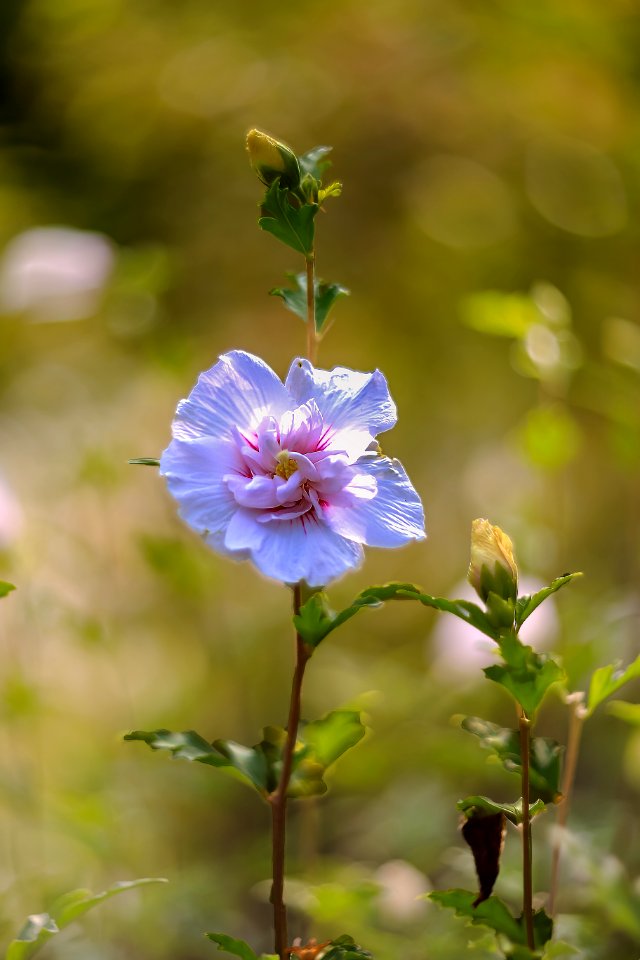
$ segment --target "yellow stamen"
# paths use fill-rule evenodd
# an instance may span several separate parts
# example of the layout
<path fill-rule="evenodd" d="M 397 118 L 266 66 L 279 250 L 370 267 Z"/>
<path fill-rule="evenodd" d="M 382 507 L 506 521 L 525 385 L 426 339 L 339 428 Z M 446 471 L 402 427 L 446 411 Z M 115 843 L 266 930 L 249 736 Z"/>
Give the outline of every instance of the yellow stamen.
<path fill-rule="evenodd" d="M 289 451 L 285 450 L 282 450 L 277 454 L 276 459 L 278 462 L 275 473 L 279 476 L 286 480 L 288 480 L 292 474 L 298 470 L 298 466 L 295 460 L 290 458 Z"/>

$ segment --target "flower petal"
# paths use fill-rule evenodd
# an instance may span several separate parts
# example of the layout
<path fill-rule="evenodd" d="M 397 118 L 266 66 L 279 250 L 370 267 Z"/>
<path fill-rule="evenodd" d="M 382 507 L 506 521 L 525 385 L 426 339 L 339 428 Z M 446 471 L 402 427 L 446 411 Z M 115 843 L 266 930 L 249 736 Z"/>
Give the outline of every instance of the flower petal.
<path fill-rule="evenodd" d="M 291 398 L 280 380 L 271 368 L 257 357 L 242 351 L 234 351 L 222 355 L 211 369 L 201 374 L 196 385 L 187 399 L 180 401 L 173 424 L 173 437 L 181 439 L 207 436 L 222 437 L 235 427 L 251 430 L 255 429 L 267 415 L 279 417 L 291 406 Z"/>
<path fill-rule="evenodd" d="M 200 535 L 224 530 L 236 508 L 236 503 L 223 477 L 241 467 L 241 459 L 234 443 L 207 438 L 186 440 L 174 439 L 163 453 L 160 462 L 160 473 L 165 477 L 169 491 L 177 501 L 181 518 Z"/>
<path fill-rule="evenodd" d="M 264 527 L 258 524 L 258 512 L 240 508 L 235 511 L 225 531 L 224 545 L 227 550 L 234 551 L 254 550 L 260 546 L 264 536 Z"/>
<path fill-rule="evenodd" d="M 383 457 L 362 457 L 355 466 L 367 477 L 374 479 L 378 487 L 374 497 L 356 496 L 359 486 L 355 480 L 352 492 L 349 486 L 325 508 L 325 518 L 327 523 L 335 532 L 356 542 L 379 547 L 396 547 L 414 539 L 419 541 L 425 537 L 423 509 L 419 497 L 400 462 Z"/>
<path fill-rule="evenodd" d="M 372 439 L 378 434 L 392 428 L 397 420 L 396 407 L 390 395 L 385 377 L 379 370 L 369 373 L 354 371 L 339 366 L 330 371 L 316 369 L 308 360 L 299 358 L 292 363 L 284 385 L 299 404 L 315 400 L 327 426 L 332 430 L 331 447 L 346 450 L 352 459 L 362 454 Z"/>
<path fill-rule="evenodd" d="M 304 580 L 312 587 L 321 586 L 341 576 L 347 571 L 360 565 L 363 557 L 363 550 L 360 544 L 345 539 L 332 531 L 323 523 L 318 521 L 313 514 L 306 514 L 304 520 L 276 521 L 264 525 L 265 535 L 261 546 L 252 552 L 252 560 L 261 572 L 267 576 L 288 583 L 294 583 Z"/>

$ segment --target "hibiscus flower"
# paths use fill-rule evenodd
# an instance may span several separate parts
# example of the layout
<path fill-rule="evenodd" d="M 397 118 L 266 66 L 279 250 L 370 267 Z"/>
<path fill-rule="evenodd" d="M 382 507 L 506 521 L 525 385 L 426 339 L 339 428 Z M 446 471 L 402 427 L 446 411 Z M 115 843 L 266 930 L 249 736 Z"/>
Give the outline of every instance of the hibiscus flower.
<path fill-rule="evenodd" d="M 424 538 L 424 517 L 420 500 L 400 463 L 379 454 L 376 436 L 396 425 L 396 410 L 381 372 L 363 373 L 339 367 L 331 371 L 317 369 L 306 359 L 294 359 L 284 384 L 267 364 L 249 353 L 232 350 L 201 376 L 188 398 L 179 403 L 172 427 L 173 439 L 162 455 L 160 470 L 179 505 L 179 515 L 217 551 L 234 559 L 250 559 L 264 575 L 290 584 L 305 581 L 312 587 L 320 587 L 362 563 L 363 546 L 393 547 Z"/>

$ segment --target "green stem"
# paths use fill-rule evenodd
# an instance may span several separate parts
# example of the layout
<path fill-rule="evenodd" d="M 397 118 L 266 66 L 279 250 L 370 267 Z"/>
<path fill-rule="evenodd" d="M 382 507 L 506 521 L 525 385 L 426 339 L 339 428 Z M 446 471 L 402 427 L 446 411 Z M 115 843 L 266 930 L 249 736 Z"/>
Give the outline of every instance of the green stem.
<path fill-rule="evenodd" d="M 523 854 L 523 913 L 528 947 L 532 952 L 535 948 L 533 921 L 532 860 L 531 825 L 529 805 L 530 785 L 529 779 L 530 759 L 530 720 L 522 709 L 519 714 L 519 722 L 521 757 L 522 773 L 522 832 Z"/>
<path fill-rule="evenodd" d="M 288 960 L 289 953 L 288 946 L 287 915 L 284 895 L 286 832 L 287 793 L 292 771 L 293 758 L 300 718 L 302 684 L 306 665 L 311 655 L 311 651 L 304 643 L 300 635 L 296 632 L 296 664 L 293 677 L 286 736 L 283 752 L 280 780 L 276 789 L 269 798 L 272 810 L 272 886 L 270 899 L 273 909 L 274 943 L 275 952 L 281 960 Z M 300 609 L 301 601 L 300 584 L 293 586 L 293 612 L 297 615 Z"/>
<path fill-rule="evenodd" d="M 318 341 L 316 333 L 315 312 L 315 252 L 311 251 L 306 258 L 306 278 L 307 300 L 307 355 L 311 363 L 315 365 L 317 358 L 317 345 Z"/>
<path fill-rule="evenodd" d="M 548 904 L 549 913 L 552 919 L 555 915 L 560 871 L 561 845 L 561 834 L 567 823 L 570 805 L 570 801 L 574 783 L 582 731 L 586 714 L 582 699 L 572 704 L 565 764 L 561 790 L 562 796 L 558 808 L 556 822 L 556 834 L 554 839 L 552 855 L 550 894 Z"/>

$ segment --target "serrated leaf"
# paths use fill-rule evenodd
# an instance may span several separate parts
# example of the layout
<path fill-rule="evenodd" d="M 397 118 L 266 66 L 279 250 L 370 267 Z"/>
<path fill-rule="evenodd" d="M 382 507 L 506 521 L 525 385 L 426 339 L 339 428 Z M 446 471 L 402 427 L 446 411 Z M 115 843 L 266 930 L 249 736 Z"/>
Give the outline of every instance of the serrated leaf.
<path fill-rule="evenodd" d="M 173 732 L 166 729 L 160 729 L 153 731 L 132 731 L 124 736 L 124 741 L 144 741 L 152 750 L 165 750 L 171 753 L 174 758 L 205 763 L 217 767 L 230 766 L 230 761 L 219 753 L 215 748 L 194 731 Z"/>
<path fill-rule="evenodd" d="M 299 798 L 322 795 L 328 790 L 324 778 L 326 771 L 349 749 L 359 742 L 365 734 L 365 728 L 361 722 L 359 713 L 346 710 L 337 710 L 316 721 L 301 724 L 293 757 L 292 772 L 287 795 L 292 798 Z M 267 727 L 264 732 L 265 736 L 261 746 L 269 764 L 270 776 L 270 789 L 275 791 L 280 777 L 282 753 L 286 734 L 283 728 Z"/>
<path fill-rule="evenodd" d="M 582 576 L 582 572 L 575 572 L 566 574 L 553 580 L 548 586 L 543 588 L 532 595 L 524 595 L 518 598 L 516 605 L 516 628 L 518 629 L 543 601 L 576 578 Z"/>
<path fill-rule="evenodd" d="M 320 207 L 316 203 L 302 203 L 295 207 L 290 200 L 291 195 L 289 190 L 280 186 L 276 180 L 266 192 L 262 205 L 262 214 L 258 222 L 260 227 L 273 235 L 282 242 L 305 256 L 309 256 L 313 252 L 314 238 L 314 219 Z"/>
<path fill-rule="evenodd" d="M 0 581 L 0 599 L 16 589 L 15 585 L 5 581 Z"/>
<path fill-rule="evenodd" d="M 472 924 L 486 926 L 492 929 L 496 933 L 505 936 L 514 943 L 522 942 L 523 932 L 517 919 L 513 916 L 505 903 L 493 895 L 474 908 L 475 893 L 461 889 L 453 889 L 445 891 L 435 891 L 427 895 L 429 899 L 449 909 L 453 909 L 457 916 L 470 920 Z"/>
<path fill-rule="evenodd" d="M 257 956 L 255 953 L 245 941 L 231 937 L 225 934 L 208 932 L 204 935 L 212 941 L 218 944 L 218 951 L 222 951 L 245 960 L 257 960 Z"/>
<path fill-rule="evenodd" d="M 123 738 L 128 741 L 143 741 L 154 750 L 165 750 L 171 753 L 173 758 L 199 762 L 218 768 L 233 768 L 264 796 L 268 793 L 268 767 L 264 757 L 257 747 L 249 748 L 231 741 L 218 740 L 214 744 L 210 744 L 194 731 L 174 732 L 164 729 L 153 731 L 133 731 Z"/>
<path fill-rule="evenodd" d="M 303 739 L 309 750 L 322 766 L 326 769 L 336 762 L 346 751 L 357 744 L 364 736 L 366 731 L 362 723 L 358 712 L 349 710 L 338 710 L 330 713 L 318 720 L 305 724 L 303 732 Z"/>
<path fill-rule="evenodd" d="M 132 458 L 127 461 L 129 465 L 143 465 L 147 466 L 160 467 L 160 460 L 156 458 L 146 458 Z"/>
<path fill-rule="evenodd" d="M 165 878 L 142 878 L 132 881 L 120 881 L 100 893 L 96 894 L 84 889 L 73 890 L 60 897 L 51 908 L 51 913 L 30 916 L 17 938 L 10 943 L 5 955 L 5 960 L 26 960 L 30 957 L 54 935 L 104 901 L 123 892 L 148 884 L 168 882 Z"/>
<path fill-rule="evenodd" d="M 487 797 L 477 795 L 473 795 L 457 802 L 457 807 L 465 816 L 469 817 L 480 814 L 490 814 L 503 813 L 506 818 L 516 826 L 522 823 L 522 798 L 513 804 L 496 802 Z M 542 800 L 537 800 L 529 806 L 529 815 L 531 819 L 545 811 L 546 806 Z"/>
<path fill-rule="evenodd" d="M 294 616 L 293 621 L 296 629 L 306 644 L 315 647 L 329 634 L 354 616 L 360 610 L 366 607 L 375 608 L 390 600 L 415 600 L 426 606 L 453 614 L 476 628 L 494 640 L 498 640 L 498 633 L 481 608 L 470 602 L 462 600 L 451 600 L 435 597 L 422 593 L 419 588 L 410 583 L 393 582 L 385 585 L 369 587 L 360 593 L 349 606 L 337 613 L 330 608 L 326 594 L 319 592 L 313 594 L 302 606 L 298 615 Z"/>
<path fill-rule="evenodd" d="M 233 768 L 241 774 L 261 793 L 269 793 L 270 785 L 269 770 L 266 758 L 260 749 L 260 745 L 249 747 L 231 740 L 217 739 L 212 745 L 229 763 Z"/>
<path fill-rule="evenodd" d="M 526 947 L 526 932 L 522 917 L 514 918 L 505 903 L 494 895 L 474 907 L 474 894 L 461 888 L 446 891 L 435 891 L 427 895 L 429 899 L 455 911 L 456 915 L 470 920 L 472 924 L 486 926 L 494 930 L 496 934 L 504 936 L 514 945 Z M 541 949 L 552 935 L 552 921 L 542 909 L 533 913 L 534 936 L 536 948 Z M 525 956 L 521 951 L 509 955 L 515 958 Z"/>
<path fill-rule="evenodd" d="M 332 146 L 320 145 L 311 149 L 297 158 L 303 174 L 310 174 L 315 180 L 321 180 L 324 173 L 331 165 L 331 161 L 324 159 L 333 149 Z"/>
<path fill-rule="evenodd" d="M 566 679 L 564 671 L 557 663 L 545 655 L 539 654 L 530 647 L 525 645 L 512 632 L 500 637 L 498 644 L 505 663 L 493 665 L 484 669 L 485 676 L 507 689 L 521 706 L 530 719 L 534 717 L 549 687 L 555 683 Z"/>
<path fill-rule="evenodd" d="M 325 332 L 325 324 L 332 306 L 339 297 L 350 295 L 350 291 L 339 284 L 316 279 L 314 284 L 315 306 L 315 328 L 317 335 Z M 307 279 L 305 273 L 287 274 L 290 281 L 295 285 L 291 288 L 274 288 L 269 291 L 270 295 L 278 296 L 282 298 L 286 307 L 304 321 L 307 322 Z"/>
<path fill-rule="evenodd" d="M 174 732 L 163 729 L 152 731 L 133 731 L 125 736 L 124 740 L 144 742 L 154 750 L 167 750 L 174 758 L 200 762 L 215 767 L 235 771 L 265 799 L 278 787 L 286 732 L 283 727 L 269 726 L 263 729 L 263 739 L 251 748 L 230 740 L 217 740 L 210 744 L 194 731 Z M 319 720 L 299 725 L 288 792 L 288 797 L 300 797 L 324 794 L 328 790 L 323 774 L 345 752 L 357 743 L 366 733 L 359 714 L 353 711 L 340 710 L 329 713 Z"/>
<path fill-rule="evenodd" d="M 559 790 L 561 769 L 564 747 L 549 738 L 536 737 L 531 740 L 530 763 L 530 782 L 532 791 L 537 791 L 540 799 L 547 803 L 559 802 L 560 796 Z M 521 776 L 522 769 L 519 731 L 502 727 L 477 717 L 464 717 L 461 723 L 462 729 L 478 738 L 482 746 L 492 752 L 501 762 L 505 770 Z"/>
<path fill-rule="evenodd" d="M 621 670 L 619 662 L 607 665 L 595 671 L 591 679 L 587 705 L 587 716 L 591 716 L 597 708 L 603 701 L 616 692 L 625 684 L 631 680 L 640 677 L 640 655 L 627 667 Z"/>

